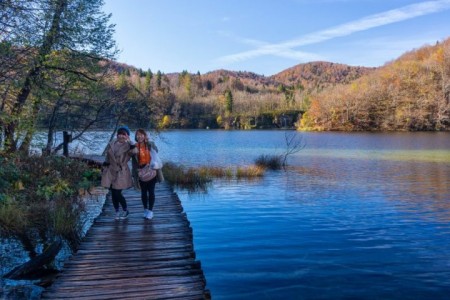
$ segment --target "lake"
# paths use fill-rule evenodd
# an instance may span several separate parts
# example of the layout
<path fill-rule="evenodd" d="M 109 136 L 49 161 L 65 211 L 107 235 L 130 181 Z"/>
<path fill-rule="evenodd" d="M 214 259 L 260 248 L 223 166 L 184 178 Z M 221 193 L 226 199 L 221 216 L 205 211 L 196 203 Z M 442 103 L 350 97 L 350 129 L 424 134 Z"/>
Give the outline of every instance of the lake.
<path fill-rule="evenodd" d="M 195 250 L 203 268 L 213 299 L 447 299 L 450 294 L 450 133 L 426 133 L 298 133 L 306 147 L 288 158 L 289 168 L 285 171 L 269 171 L 260 180 L 215 180 L 205 192 L 192 193 L 178 189 L 178 193 L 193 228 Z M 222 131 L 194 130 L 164 132 L 155 138 L 163 159 L 187 166 L 214 165 L 235 167 L 252 164 L 259 155 L 283 154 L 286 147 L 285 131 Z"/>

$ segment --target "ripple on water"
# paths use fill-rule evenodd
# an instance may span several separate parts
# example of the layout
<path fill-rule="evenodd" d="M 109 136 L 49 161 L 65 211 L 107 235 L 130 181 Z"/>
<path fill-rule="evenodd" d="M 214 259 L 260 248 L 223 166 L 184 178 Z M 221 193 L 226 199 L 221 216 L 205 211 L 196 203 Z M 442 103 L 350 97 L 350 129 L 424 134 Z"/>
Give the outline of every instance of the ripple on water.
<path fill-rule="evenodd" d="M 215 299 L 277 299 L 344 298 L 348 297 L 365 298 L 369 295 L 374 298 L 405 299 L 434 297 L 438 299 L 450 292 L 450 232 L 450 223 L 444 220 L 449 213 L 448 207 L 440 202 L 439 197 L 425 203 L 406 195 L 409 183 L 384 182 L 375 175 L 372 182 L 355 175 L 327 174 L 321 171 L 298 174 L 298 169 L 291 172 L 272 173 L 256 183 L 247 184 L 243 182 L 214 183 L 208 194 L 199 196 L 178 191 L 194 230 L 195 248 L 205 273 L 209 287 Z M 395 191 L 396 186 L 400 186 L 403 191 Z M 425 197 L 430 197 L 429 192 L 424 192 Z"/>

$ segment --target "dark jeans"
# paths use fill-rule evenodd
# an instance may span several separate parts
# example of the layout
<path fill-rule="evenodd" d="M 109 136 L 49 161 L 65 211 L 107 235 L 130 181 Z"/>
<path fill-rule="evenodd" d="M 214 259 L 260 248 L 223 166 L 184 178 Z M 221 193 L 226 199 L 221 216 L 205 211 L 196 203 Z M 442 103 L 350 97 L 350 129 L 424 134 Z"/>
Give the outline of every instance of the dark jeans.
<path fill-rule="evenodd" d="M 126 200 L 122 194 L 122 190 L 119 190 L 111 188 L 111 193 L 113 205 L 116 211 L 120 210 L 119 209 L 119 203 L 124 211 L 127 210 L 127 205 Z"/>
<path fill-rule="evenodd" d="M 156 177 L 149 181 L 145 182 L 139 181 L 141 189 L 141 199 L 145 210 L 146 209 L 153 210 L 153 208 L 155 201 L 155 187 L 157 180 L 157 175 Z"/>

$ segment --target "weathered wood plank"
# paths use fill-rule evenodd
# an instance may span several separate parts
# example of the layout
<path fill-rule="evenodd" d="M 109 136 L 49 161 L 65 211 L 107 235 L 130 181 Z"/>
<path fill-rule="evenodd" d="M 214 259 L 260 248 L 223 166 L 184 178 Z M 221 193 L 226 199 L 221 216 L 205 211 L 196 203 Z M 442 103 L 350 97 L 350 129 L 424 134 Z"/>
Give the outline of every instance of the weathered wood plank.
<path fill-rule="evenodd" d="M 143 287 L 136 288 L 136 287 L 129 288 L 127 287 L 123 287 L 122 292 L 118 293 L 107 289 L 99 291 L 85 292 L 79 292 L 76 290 L 72 290 L 64 291 L 64 293 L 56 294 L 54 299 L 202 299 L 203 295 L 201 291 L 201 286 L 194 286 L 195 290 L 189 287 L 181 286 L 162 285 L 160 290 L 154 290 Z"/>
<path fill-rule="evenodd" d="M 110 270 L 108 269 L 119 267 L 127 268 L 128 271 L 133 270 L 138 271 L 143 269 L 142 265 L 137 265 L 133 262 L 129 263 L 120 263 L 113 266 L 109 265 L 95 264 L 90 264 L 84 265 L 78 264 L 71 266 L 65 266 L 64 272 L 67 272 L 69 270 L 75 274 L 79 271 L 82 275 L 86 275 L 88 269 L 90 275 L 98 270 L 102 274 L 106 273 L 105 269 Z M 194 263 L 187 265 L 185 261 L 181 260 L 176 261 L 162 261 L 149 263 L 145 265 L 145 269 L 150 270 L 154 270 L 173 269 L 177 268 L 188 269 L 201 269 L 201 264 L 199 261 L 195 261 Z"/>
<path fill-rule="evenodd" d="M 110 198 L 106 202 L 102 211 L 85 237 L 76 254 L 65 262 L 63 270 L 52 285 L 42 295 L 41 299 L 183 299 L 187 300 L 200 299 L 210 299 L 210 295 L 206 287 L 206 282 L 200 263 L 195 257 L 192 229 L 178 197 L 167 184 L 157 184 L 154 219 L 148 221 L 141 216 L 143 212 L 139 192 L 132 190 L 128 190 L 123 193 L 127 201 L 130 213 L 127 220 L 114 220 L 114 214 Z"/>

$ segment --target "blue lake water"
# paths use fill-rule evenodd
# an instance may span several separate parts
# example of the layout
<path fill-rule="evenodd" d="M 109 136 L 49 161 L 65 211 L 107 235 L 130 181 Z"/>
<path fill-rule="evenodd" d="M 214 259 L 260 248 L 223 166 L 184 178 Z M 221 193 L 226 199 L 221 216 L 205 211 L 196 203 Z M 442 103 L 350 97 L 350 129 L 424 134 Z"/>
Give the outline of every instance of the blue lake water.
<path fill-rule="evenodd" d="M 259 180 L 215 180 L 205 193 L 190 193 L 184 190 L 177 191 L 193 227 L 195 251 L 204 271 L 213 299 L 448 299 L 450 294 L 450 133 L 301 133 L 301 138 L 306 148 L 288 157 L 290 167 L 285 171 L 269 171 Z M 166 131 L 155 138 L 163 159 L 188 166 L 213 165 L 233 167 L 252 164 L 257 157 L 263 154 L 282 154 L 286 148 L 284 131 L 196 131 Z"/>
<path fill-rule="evenodd" d="M 448 299 L 450 292 L 450 134 L 407 133 L 383 134 L 306 133 L 301 136 L 307 147 L 289 158 L 290 168 L 286 171 L 269 172 L 259 181 L 215 181 L 205 193 L 190 193 L 177 190 L 194 230 L 194 242 L 197 255 L 202 264 L 213 299 Z M 167 150 L 161 142 L 162 153 L 167 153 L 168 158 L 189 165 L 244 165 L 251 164 L 259 154 L 276 154 L 285 152 L 285 133 L 274 131 L 252 132 L 173 132 L 167 137 L 172 143 Z"/>

